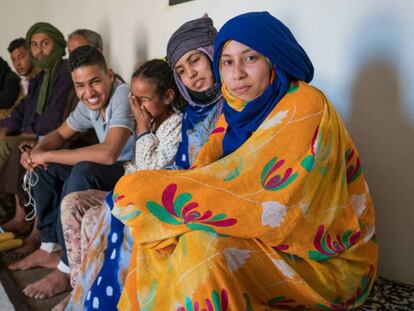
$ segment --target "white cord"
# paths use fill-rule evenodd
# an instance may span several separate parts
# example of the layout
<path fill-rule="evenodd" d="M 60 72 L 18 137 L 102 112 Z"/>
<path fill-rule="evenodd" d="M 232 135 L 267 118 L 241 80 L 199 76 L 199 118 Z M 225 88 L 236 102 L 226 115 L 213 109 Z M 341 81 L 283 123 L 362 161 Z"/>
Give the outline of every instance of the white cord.
<path fill-rule="evenodd" d="M 33 197 L 31 189 L 32 189 L 32 187 L 36 185 L 38 181 L 38 175 L 33 171 L 31 171 L 27 170 L 23 178 L 22 189 L 26 192 L 28 199 L 26 203 L 24 203 L 25 208 L 26 207 L 32 207 L 31 211 L 25 216 L 25 221 L 29 221 L 33 220 L 36 216 L 37 212 L 36 207 L 36 202 Z"/>

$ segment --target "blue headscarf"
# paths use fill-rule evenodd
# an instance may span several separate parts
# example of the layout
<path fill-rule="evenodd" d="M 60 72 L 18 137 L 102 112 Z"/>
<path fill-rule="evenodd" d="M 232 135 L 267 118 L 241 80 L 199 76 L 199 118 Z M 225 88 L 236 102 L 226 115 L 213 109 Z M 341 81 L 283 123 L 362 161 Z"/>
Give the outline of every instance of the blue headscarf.
<path fill-rule="evenodd" d="M 223 110 L 228 126 L 223 141 L 223 156 L 228 155 L 241 146 L 260 125 L 286 93 L 291 81 L 298 80 L 308 82 L 312 80 L 314 71 L 312 63 L 306 53 L 296 40 L 288 28 L 280 21 L 267 12 L 251 12 L 234 17 L 224 24 L 218 33 L 214 45 L 213 72 L 217 82 L 221 83 L 219 68 L 220 59 L 224 45 L 228 40 L 235 40 L 255 50 L 269 59 L 275 72 L 275 76 L 272 83 L 266 88 L 262 95 L 252 100 L 239 112 L 233 109 L 228 103 L 224 104 Z"/>

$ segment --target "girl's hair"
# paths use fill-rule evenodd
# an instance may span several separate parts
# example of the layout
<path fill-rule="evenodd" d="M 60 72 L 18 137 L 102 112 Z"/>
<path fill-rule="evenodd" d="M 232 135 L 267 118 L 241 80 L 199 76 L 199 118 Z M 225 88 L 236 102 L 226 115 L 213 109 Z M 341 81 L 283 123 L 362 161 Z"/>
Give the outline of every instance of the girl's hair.
<path fill-rule="evenodd" d="M 156 87 L 155 91 L 161 100 L 165 96 L 168 89 L 173 89 L 175 93 L 175 97 L 172 104 L 173 107 L 181 111 L 183 110 L 185 103 L 181 96 L 176 85 L 172 70 L 170 68 L 167 62 L 161 59 L 155 59 L 148 61 L 139 67 L 132 75 L 131 80 L 138 78 L 151 81 Z"/>

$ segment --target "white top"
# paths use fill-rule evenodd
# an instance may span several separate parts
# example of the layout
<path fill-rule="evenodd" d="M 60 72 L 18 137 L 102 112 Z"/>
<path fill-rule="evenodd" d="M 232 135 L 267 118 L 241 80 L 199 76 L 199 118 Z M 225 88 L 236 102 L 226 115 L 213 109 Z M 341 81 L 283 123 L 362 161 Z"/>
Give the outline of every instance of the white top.
<path fill-rule="evenodd" d="M 161 169 L 174 163 L 176 154 L 181 140 L 181 129 L 183 114 L 178 112 L 172 115 L 160 125 L 155 133 L 149 132 L 143 134 L 138 137 L 135 143 L 135 158 L 134 163 L 129 162 L 124 165 L 125 169 L 125 174 L 133 173 L 140 170 L 150 170 Z"/>

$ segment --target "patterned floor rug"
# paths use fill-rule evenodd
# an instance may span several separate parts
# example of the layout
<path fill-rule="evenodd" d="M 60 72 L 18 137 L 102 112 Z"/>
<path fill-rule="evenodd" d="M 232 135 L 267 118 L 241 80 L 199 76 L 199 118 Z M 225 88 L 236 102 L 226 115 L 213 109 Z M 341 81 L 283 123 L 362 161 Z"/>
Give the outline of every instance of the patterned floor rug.
<path fill-rule="evenodd" d="M 24 280 L 26 273 L 35 273 L 38 278 L 46 272 L 46 269 L 38 269 L 27 271 L 18 272 L 18 273 L 8 271 L 3 263 L 0 267 L 0 311 L 12 310 L 21 311 L 26 311 L 49 310 L 64 297 L 61 296 L 54 299 L 35 300 L 24 297 L 22 293 L 22 288 L 24 283 L 28 283 Z M 366 311 L 377 310 L 386 311 L 390 310 L 399 311 L 414 311 L 414 285 L 410 285 L 393 281 L 383 277 L 378 277 L 370 294 L 365 304 L 358 310 Z M 10 309 L 4 309 L 6 304 L 15 307 Z"/>
<path fill-rule="evenodd" d="M 414 311 L 414 285 L 411 285 L 393 281 L 383 277 L 378 277 L 371 292 L 364 305 L 359 310 L 369 311 L 372 310 L 384 310 L 407 311 Z"/>

